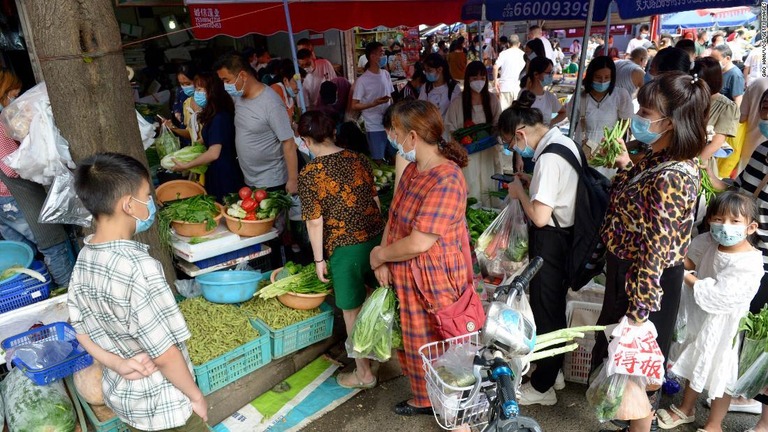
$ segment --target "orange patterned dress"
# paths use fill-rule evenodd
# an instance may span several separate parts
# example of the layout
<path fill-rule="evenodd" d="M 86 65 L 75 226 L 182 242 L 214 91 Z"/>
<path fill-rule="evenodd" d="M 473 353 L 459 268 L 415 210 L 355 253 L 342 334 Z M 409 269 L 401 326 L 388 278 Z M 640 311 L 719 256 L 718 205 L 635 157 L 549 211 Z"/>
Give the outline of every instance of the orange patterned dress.
<path fill-rule="evenodd" d="M 407 261 L 389 264 L 400 306 L 404 351 L 399 352 L 400 362 L 404 371 L 409 378 L 415 406 L 430 406 L 422 363 L 418 350 L 421 346 L 440 339 L 435 332 L 435 321 L 428 309 L 438 310 L 456 302 L 467 283 L 467 271 L 470 271 L 461 250 L 462 239 L 468 236 L 465 216 L 467 193 L 466 183 L 461 169 L 454 162 L 447 162 L 424 172 L 419 172 L 414 162 L 405 169 L 391 206 L 387 239 L 388 245 L 408 236 L 413 230 L 438 235 L 439 239 L 428 251 Z"/>

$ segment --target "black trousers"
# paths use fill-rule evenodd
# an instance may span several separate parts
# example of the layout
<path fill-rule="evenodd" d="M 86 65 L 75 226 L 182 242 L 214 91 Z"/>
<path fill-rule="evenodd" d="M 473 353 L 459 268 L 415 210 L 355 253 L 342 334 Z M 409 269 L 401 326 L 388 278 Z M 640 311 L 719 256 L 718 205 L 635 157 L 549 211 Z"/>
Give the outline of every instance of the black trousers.
<path fill-rule="evenodd" d="M 531 258 L 539 256 L 545 261 L 540 270 L 530 283 L 530 303 L 535 321 L 537 334 L 542 334 L 561 329 L 566 328 L 567 324 L 565 315 L 567 287 L 565 282 L 567 274 L 566 261 L 572 242 L 571 231 L 549 227 L 540 228 L 532 227 L 529 231 L 529 254 Z M 531 377 L 531 385 L 539 392 L 545 392 L 554 385 L 558 372 L 562 366 L 564 356 L 560 355 L 536 361 L 537 366 Z"/>
<path fill-rule="evenodd" d="M 660 310 L 650 314 L 649 319 L 655 326 L 658 334 L 657 342 L 665 357 L 665 364 L 673 339 L 674 328 L 677 317 L 685 268 L 681 264 L 676 266 L 665 269 L 661 275 L 660 282 L 663 293 Z M 602 310 L 596 325 L 609 325 L 618 323 L 628 310 L 629 299 L 625 289 L 627 276 L 632 261 L 622 260 L 608 252 L 606 267 L 606 287 Z M 596 337 L 596 342 L 592 352 L 592 370 L 596 370 L 608 353 L 608 342 L 604 332 L 597 332 Z M 651 404 L 656 408 L 659 398 L 655 397 Z M 656 397 L 658 392 L 653 392 Z"/>
<path fill-rule="evenodd" d="M 759 289 L 752 301 L 750 305 L 750 310 L 753 314 L 757 314 L 768 302 L 768 271 L 762 277 Z"/>

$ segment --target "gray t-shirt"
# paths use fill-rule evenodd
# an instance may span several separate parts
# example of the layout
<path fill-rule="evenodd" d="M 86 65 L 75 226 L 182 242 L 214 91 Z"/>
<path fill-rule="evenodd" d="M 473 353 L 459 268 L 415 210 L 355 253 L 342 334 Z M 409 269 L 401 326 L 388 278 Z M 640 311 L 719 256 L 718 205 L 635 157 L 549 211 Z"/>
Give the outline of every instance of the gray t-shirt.
<path fill-rule="evenodd" d="M 235 110 L 236 146 L 239 163 L 244 175 L 245 182 L 248 186 L 269 188 L 282 185 L 287 182 L 287 170 L 281 142 L 293 138 L 293 132 L 284 104 L 278 95 L 271 88 L 267 87 L 257 97 L 248 99 L 243 97 L 234 98 L 235 104 Z"/>

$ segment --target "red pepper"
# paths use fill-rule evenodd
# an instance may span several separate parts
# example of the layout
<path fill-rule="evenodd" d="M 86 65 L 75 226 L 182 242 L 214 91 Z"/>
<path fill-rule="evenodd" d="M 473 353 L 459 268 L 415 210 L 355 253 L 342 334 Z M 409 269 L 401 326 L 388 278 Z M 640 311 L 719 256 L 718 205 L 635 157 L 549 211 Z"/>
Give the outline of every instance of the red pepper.
<path fill-rule="evenodd" d="M 464 127 L 466 128 L 474 126 L 476 124 L 471 120 L 466 120 L 464 123 Z"/>
<path fill-rule="evenodd" d="M 250 198 L 247 198 L 243 200 L 241 205 L 242 209 L 246 211 L 247 213 L 252 211 L 255 210 L 258 204 L 257 203 L 254 199 Z"/>
<path fill-rule="evenodd" d="M 250 212 L 252 213 L 247 213 L 243 220 L 252 221 L 258 220 L 256 218 L 256 217 L 255 213 Z"/>
<path fill-rule="evenodd" d="M 473 143 L 473 141 L 471 137 L 469 136 L 465 136 L 465 137 L 461 139 L 461 144 L 465 145 L 469 145 Z"/>

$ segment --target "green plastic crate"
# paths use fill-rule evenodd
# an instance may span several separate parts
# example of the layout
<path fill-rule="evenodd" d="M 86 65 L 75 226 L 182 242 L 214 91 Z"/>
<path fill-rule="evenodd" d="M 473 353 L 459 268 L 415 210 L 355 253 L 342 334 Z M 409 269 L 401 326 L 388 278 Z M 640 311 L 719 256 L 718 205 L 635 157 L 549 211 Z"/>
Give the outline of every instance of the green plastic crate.
<path fill-rule="evenodd" d="M 200 366 L 194 366 L 194 373 L 197 384 L 203 394 L 207 395 L 266 365 L 271 361 L 270 340 L 271 332 L 265 324 L 251 320 L 251 324 L 260 332 L 259 337 L 231 351 Z"/>
<path fill-rule="evenodd" d="M 294 352 L 330 337 L 333 331 L 333 308 L 325 303 L 319 305 L 322 312 L 316 316 L 278 330 L 274 330 L 262 321 L 257 319 L 252 319 L 269 330 L 271 342 L 273 358 L 279 358 Z"/>
<path fill-rule="evenodd" d="M 128 427 L 116 416 L 108 420 L 101 422 L 95 414 L 90 406 L 75 389 L 74 384 L 69 388 L 74 390 L 78 400 L 74 403 L 79 403 L 83 409 L 88 421 L 93 425 L 95 432 L 129 432 Z"/>

